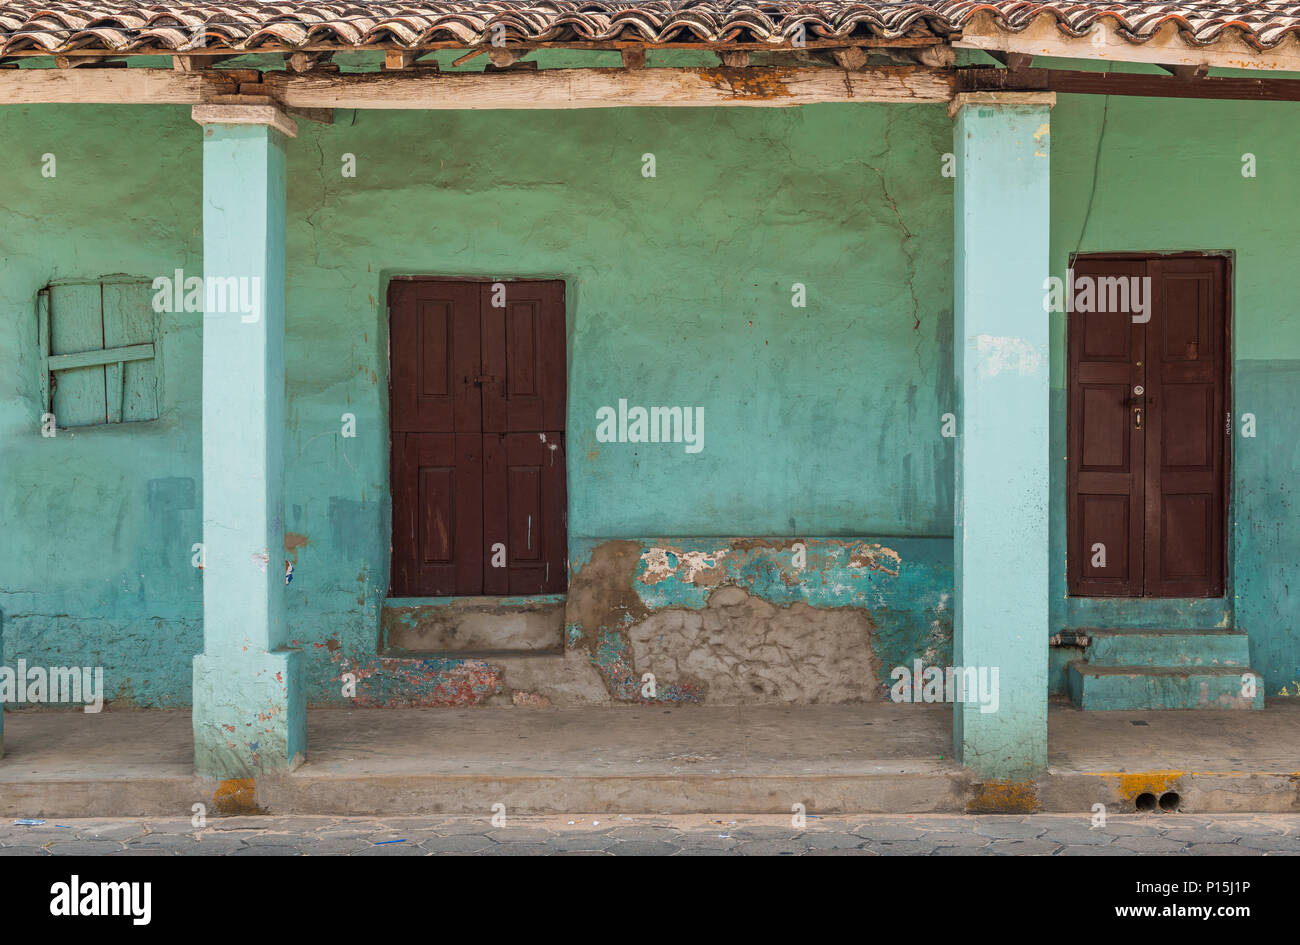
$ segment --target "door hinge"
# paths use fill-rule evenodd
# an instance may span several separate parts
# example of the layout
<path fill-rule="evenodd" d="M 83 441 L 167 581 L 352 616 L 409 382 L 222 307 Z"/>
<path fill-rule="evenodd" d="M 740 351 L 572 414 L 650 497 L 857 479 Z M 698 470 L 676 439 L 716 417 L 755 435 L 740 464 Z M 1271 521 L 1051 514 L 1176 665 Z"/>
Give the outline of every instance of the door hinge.
<path fill-rule="evenodd" d="M 1225 413 L 1225 434 L 1231 438 L 1232 433 L 1232 415 L 1230 411 Z"/>

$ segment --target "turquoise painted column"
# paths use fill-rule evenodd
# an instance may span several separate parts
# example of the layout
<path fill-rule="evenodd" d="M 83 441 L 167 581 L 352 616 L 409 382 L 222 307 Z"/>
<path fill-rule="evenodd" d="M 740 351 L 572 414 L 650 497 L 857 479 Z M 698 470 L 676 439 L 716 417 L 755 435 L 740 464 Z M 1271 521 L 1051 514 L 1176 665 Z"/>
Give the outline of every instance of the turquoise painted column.
<path fill-rule="evenodd" d="M 954 706 L 954 747 L 959 760 L 987 780 L 1024 781 L 1044 770 L 1047 758 L 1049 427 L 1049 319 L 1044 307 L 1044 281 L 1049 273 L 1049 118 L 1054 96 L 1049 93 L 958 94 L 949 111 L 955 119 L 956 190 L 955 361 L 959 434 L 957 443 L 955 537 L 955 665 L 983 673 L 995 698 L 968 697 Z"/>
<path fill-rule="evenodd" d="M 204 651 L 194 659 L 193 725 L 196 769 L 201 776 L 220 779 L 245 778 L 293 767 L 302 759 L 307 738 L 300 652 L 287 647 L 284 560 L 284 479 L 285 377 L 284 354 L 286 142 L 297 131 L 294 122 L 273 106 L 199 105 L 192 115 L 203 127 L 204 326 L 203 331 L 203 527 Z"/>

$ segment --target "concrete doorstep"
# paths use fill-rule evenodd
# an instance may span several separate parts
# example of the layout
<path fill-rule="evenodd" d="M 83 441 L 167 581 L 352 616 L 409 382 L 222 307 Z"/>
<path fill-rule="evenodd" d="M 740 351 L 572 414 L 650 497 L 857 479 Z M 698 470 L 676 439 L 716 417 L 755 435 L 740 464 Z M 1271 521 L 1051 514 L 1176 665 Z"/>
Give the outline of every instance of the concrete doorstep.
<path fill-rule="evenodd" d="M 6 715 L 6 755 L 0 761 L 0 816 L 7 818 L 189 816 L 199 804 L 206 815 L 490 815 L 498 804 L 517 816 L 606 811 L 629 814 L 788 814 L 801 808 L 809 814 L 1035 813 L 1135 813 L 1300 812 L 1300 705 L 1283 703 L 1259 712 L 1086 712 L 1055 705 L 1050 715 L 1050 768 L 1028 782 L 983 782 L 950 758 L 951 711 L 947 706 L 893 704 L 753 707 L 641 706 L 556 708 L 388 709 L 323 709 L 310 711 L 307 761 L 289 774 L 211 783 L 193 776 L 190 713 L 177 710 L 114 712 L 15 711 Z"/>

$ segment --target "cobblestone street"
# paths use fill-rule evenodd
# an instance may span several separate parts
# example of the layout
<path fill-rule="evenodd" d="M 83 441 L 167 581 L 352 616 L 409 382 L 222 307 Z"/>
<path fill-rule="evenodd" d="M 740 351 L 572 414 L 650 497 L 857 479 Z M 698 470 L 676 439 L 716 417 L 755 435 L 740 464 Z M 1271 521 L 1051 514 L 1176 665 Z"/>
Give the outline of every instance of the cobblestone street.
<path fill-rule="evenodd" d="M 1087 816 L 1045 814 L 1028 816 L 983 815 L 871 816 L 832 819 L 808 818 L 806 828 L 797 829 L 784 817 L 743 817 L 565 816 L 508 818 L 505 826 L 493 826 L 489 817 L 411 818 L 249 817 L 211 819 L 199 830 L 188 819 L 51 820 L 40 826 L 0 825 L 0 856 L 40 855 L 423 856 L 446 854 L 509 856 L 584 855 L 1046 855 L 1050 856 L 1199 855 L 1300 855 L 1300 815 L 1138 815 L 1110 817 L 1105 826 L 1093 827 Z"/>

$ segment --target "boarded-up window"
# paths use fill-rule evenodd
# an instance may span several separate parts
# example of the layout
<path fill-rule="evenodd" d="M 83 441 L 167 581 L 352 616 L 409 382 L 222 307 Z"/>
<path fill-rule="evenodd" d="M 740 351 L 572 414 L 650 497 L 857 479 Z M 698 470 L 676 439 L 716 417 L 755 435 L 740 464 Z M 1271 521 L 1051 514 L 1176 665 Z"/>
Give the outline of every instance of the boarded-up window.
<path fill-rule="evenodd" d="M 50 285 L 41 291 L 38 299 L 39 335 L 42 357 L 42 399 L 44 411 L 54 415 L 57 426 L 64 427 L 153 420 L 158 418 L 157 372 L 151 283 L 143 281 L 103 280 Z"/>

